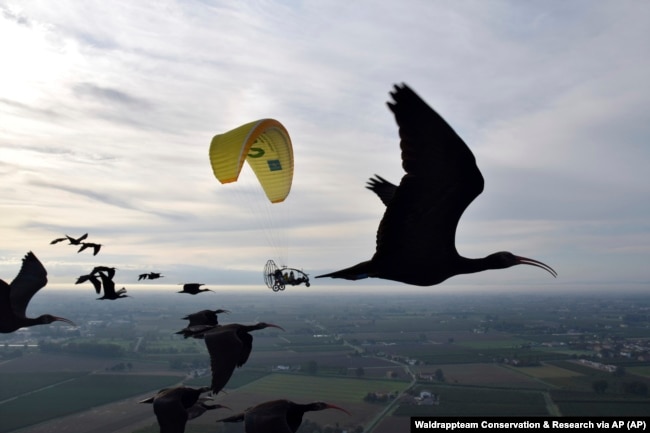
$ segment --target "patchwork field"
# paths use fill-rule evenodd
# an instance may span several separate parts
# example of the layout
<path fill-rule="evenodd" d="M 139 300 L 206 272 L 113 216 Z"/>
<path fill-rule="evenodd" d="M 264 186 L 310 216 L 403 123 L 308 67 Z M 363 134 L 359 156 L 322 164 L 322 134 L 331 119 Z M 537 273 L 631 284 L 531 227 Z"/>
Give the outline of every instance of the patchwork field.
<path fill-rule="evenodd" d="M 519 390 L 488 388 L 484 388 L 473 386 L 456 386 L 434 385 L 425 388 L 438 395 L 440 399 L 440 404 L 436 406 L 414 406 L 402 405 L 394 412 L 394 416 L 423 416 L 435 414 L 439 416 L 535 416 L 549 415 L 543 393 L 537 390 Z"/>
<path fill-rule="evenodd" d="M 17 397 L 0 402 L 0 432 L 9 432 L 15 429 L 71 414 L 147 392 L 169 386 L 179 382 L 180 377 L 130 374 L 115 375 L 111 374 L 91 374 L 74 377 L 53 383 L 51 374 L 33 373 L 31 383 L 32 390 Z M 22 377 L 10 375 L 3 375 L 0 380 L 10 385 Z"/>
<path fill-rule="evenodd" d="M 401 391 L 408 387 L 409 383 L 402 381 L 327 377 L 300 375 L 276 374 L 270 374 L 237 389 L 238 391 L 247 392 L 269 397 L 297 399 L 301 400 L 317 398 L 326 401 L 337 402 L 361 402 L 368 392 L 384 392 Z"/>
<path fill-rule="evenodd" d="M 522 374 L 536 378 L 542 379 L 557 378 L 565 378 L 570 377 L 581 376 L 582 374 L 573 370 L 566 369 L 555 365 L 548 364 L 544 364 L 539 366 L 523 367 L 516 368 L 516 370 Z"/>
<path fill-rule="evenodd" d="M 406 431 L 410 415 L 512 416 L 561 415 L 645 415 L 649 404 L 650 368 L 639 356 L 606 359 L 625 368 L 619 375 L 580 365 L 579 358 L 596 359 L 587 342 L 596 335 L 613 347 L 625 340 L 623 332 L 648 333 L 645 322 L 629 322 L 627 328 L 616 325 L 638 304 L 595 303 L 590 299 L 565 304 L 552 297 L 533 303 L 528 296 L 511 305 L 501 299 L 460 297 L 447 304 L 432 295 L 410 299 L 397 295 L 388 302 L 365 296 L 351 302 L 325 297 L 301 301 L 281 295 L 260 301 L 256 296 L 233 302 L 220 297 L 215 306 L 234 310 L 223 319 L 243 323 L 270 320 L 283 326 L 287 332 L 264 330 L 254 334 L 254 350 L 245 366 L 236 370 L 224 391 L 215 400 L 237 411 L 270 399 L 287 398 L 302 402 L 324 400 L 347 408 L 352 416 L 334 410 L 308 414 L 306 418 L 325 426 L 338 424 L 351 431 L 376 426 L 366 433 L 389 433 Z M 204 386 L 210 382 L 209 356 L 202 340 L 184 340 L 173 333 L 186 323 L 179 317 L 205 307 L 205 298 L 180 297 L 186 304 L 162 301 L 147 306 L 146 318 L 139 324 L 139 310 L 126 303 L 117 311 L 112 304 L 98 303 L 103 312 L 93 311 L 94 304 L 81 306 L 75 317 L 103 323 L 74 338 L 121 346 L 120 356 L 106 357 L 40 351 L 20 342 L 0 345 L 0 433 L 15 431 L 28 421 L 36 423 L 16 433 L 126 433 L 159 431 L 151 406 L 138 404 L 138 399 L 183 380 L 188 386 Z M 215 409 L 188 423 L 187 433 L 227 433 L 216 421 L 232 412 Z M 402 393 L 396 401 L 369 403 L 363 398 L 370 393 Z M 438 404 L 420 404 L 419 391 L 431 391 L 439 397 Z M 594 383 L 606 381 L 605 392 L 596 392 Z M 588 330 L 579 335 L 572 328 L 578 324 Z M 640 321 L 649 306 L 632 316 Z M 58 331 L 57 327 L 40 327 L 39 332 Z M 418 374 L 426 376 L 409 388 Z M 230 431 L 242 431 L 242 425 L 234 425 Z M 439 369 L 445 380 L 434 379 Z M 20 338 L 27 333 L 0 338 Z M 50 341 L 66 341 L 63 336 Z M 612 338 L 602 336 L 611 330 Z M 111 323 L 119 319 L 116 329 Z"/>
<path fill-rule="evenodd" d="M 419 374 L 430 375 L 434 375 L 436 370 L 440 369 L 443 373 L 446 384 L 463 385 L 490 386 L 501 387 L 521 388 L 544 389 L 548 386 L 526 375 L 524 370 L 509 368 L 499 364 L 489 363 L 491 364 L 446 364 L 418 367 Z"/>

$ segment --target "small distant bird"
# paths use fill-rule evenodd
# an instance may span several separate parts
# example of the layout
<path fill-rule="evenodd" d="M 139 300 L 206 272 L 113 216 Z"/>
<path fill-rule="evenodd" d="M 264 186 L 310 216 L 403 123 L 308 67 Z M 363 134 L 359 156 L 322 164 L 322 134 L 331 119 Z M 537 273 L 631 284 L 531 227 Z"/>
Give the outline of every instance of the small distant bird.
<path fill-rule="evenodd" d="M 57 238 L 51 241 L 50 244 L 55 244 L 65 240 L 69 240 L 69 245 L 79 245 L 82 241 L 86 239 L 89 233 L 85 233 L 85 234 L 76 239 L 71 237 L 67 235 L 64 236 L 66 237 L 58 238 Z"/>
<path fill-rule="evenodd" d="M 128 297 L 126 289 L 123 287 L 117 291 L 115 289 L 115 284 L 112 278 L 102 272 L 98 272 L 101 281 L 104 294 L 103 296 L 96 299 L 101 300 L 109 299 L 107 300 L 116 300 L 116 299 Z"/>
<path fill-rule="evenodd" d="M 210 390 L 209 386 L 197 389 L 181 386 L 178 387 L 161 389 L 156 395 L 140 401 L 139 403 L 152 403 L 153 407 L 160 429 L 160 433 L 184 433 L 187 421 L 198 417 L 208 410 L 220 408 L 229 408 L 219 404 L 209 405 L 206 403 L 213 399 L 209 397 L 201 397 L 201 394 Z"/>
<path fill-rule="evenodd" d="M 213 290 L 207 288 L 203 289 L 199 288 L 205 284 L 203 283 L 185 283 L 187 284 L 183 284 L 183 290 L 176 293 L 186 293 L 190 294 L 195 295 L 201 292 L 205 292 Z"/>
<path fill-rule="evenodd" d="M 278 325 L 261 322 L 253 325 L 231 324 L 218 326 L 212 330 L 205 333 L 204 340 L 210 356 L 212 377 L 211 384 L 212 393 L 215 395 L 222 390 L 232 375 L 236 367 L 241 367 L 246 363 L 252 350 L 252 346 L 253 338 L 250 332 L 267 328 L 272 327 L 285 330 Z"/>
<path fill-rule="evenodd" d="M 556 272 L 544 263 L 507 252 L 497 252 L 484 258 L 472 259 L 460 256 L 456 250 L 455 237 L 458 222 L 465 209 L 483 190 L 484 180 L 478 168 L 473 153 L 447 122 L 406 85 L 398 85 L 391 94 L 394 101 L 388 104 L 399 126 L 400 144 L 402 152 L 402 165 L 406 173 L 397 187 L 388 185 L 382 178 L 371 179 L 368 186 L 375 191 L 387 206 L 377 232 L 376 251 L 371 259 L 345 269 L 318 276 L 356 280 L 371 277 L 386 279 L 421 286 L 428 286 L 438 284 L 455 275 L 473 273 L 491 269 L 501 269 L 523 264 L 537 266 L 556 276 Z"/>
<path fill-rule="evenodd" d="M 87 242 L 82 242 L 80 247 L 78 251 L 78 253 L 88 248 L 93 248 L 93 256 L 97 255 L 103 245 L 95 243 Z"/>
<path fill-rule="evenodd" d="M 160 278 L 165 277 L 158 273 L 151 272 L 149 273 L 140 274 L 138 279 L 139 281 L 144 279 L 146 280 L 147 279 L 151 280 Z"/>
<path fill-rule="evenodd" d="M 176 334 L 180 334 L 187 338 L 191 337 L 196 338 L 203 338 L 206 332 L 218 326 L 218 314 L 224 313 L 228 313 L 231 311 L 220 309 L 215 310 L 203 310 L 183 317 L 184 320 L 189 320 L 188 326 L 180 331 L 176 332 Z"/>
<path fill-rule="evenodd" d="M 338 406 L 322 402 L 316 402 L 305 404 L 299 404 L 285 399 L 269 401 L 247 409 L 243 412 L 229 417 L 218 420 L 218 422 L 244 422 L 245 433 L 296 433 L 301 425 L 304 414 L 309 411 L 318 411 L 328 409 L 336 409 L 350 415 L 348 411 Z"/>
<path fill-rule="evenodd" d="M 73 322 L 68 319 L 47 314 L 42 315 L 36 318 L 26 318 L 26 309 L 32 297 L 42 288 L 47 284 L 47 272 L 42 264 L 30 250 L 22 260 L 21 268 L 14 280 L 9 284 L 0 279 L 0 332 L 5 333 L 11 333 L 23 327 L 45 324 L 49 324 L 55 321 L 62 321 L 72 326 L 76 326 Z"/>

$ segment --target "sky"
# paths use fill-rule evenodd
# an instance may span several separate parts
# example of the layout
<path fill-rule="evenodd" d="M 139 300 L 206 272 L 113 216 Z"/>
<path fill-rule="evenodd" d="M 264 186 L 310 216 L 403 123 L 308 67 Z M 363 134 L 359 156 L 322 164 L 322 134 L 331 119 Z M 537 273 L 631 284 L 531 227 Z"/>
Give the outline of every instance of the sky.
<path fill-rule="evenodd" d="M 402 176 L 397 125 L 386 106 L 393 84 L 405 82 L 446 119 L 474 152 L 485 180 L 485 191 L 468 207 L 457 229 L 457 248 L 463 256 L 478 258 L 502 249 L 547 263 L 558 272 L 558 278 L 529 265 L 456 277 L 426 291 L 468 288 L 534 290 L 650 289 L 650 178 L 648 173 L 650 125 L 650 2 L 640 0 L 506 1 L 381 0 L 229 1 L 224 0 L 74 1 L 0 0 L 0 239 L 0 278 L 10 281 L 19 270 L 21 257 L 31 249 L 47 267 L 50 286 L 65 287 L 97 265 L 116 266 L 118 283 L 133 287 L 140 272 L 162 272 L 168 284 L 199 282 L 220 287 L 244 285 L 264 288 L 261 271 L 267 259 L 274 258 L 313 276 L 346 267 L 371 258 L 384 205 L 363 185 L 375 172 L 397 184 Z M 241 192 L 255 186 L 245 171 L 237 184 L 222 185 L 214 178 L 207 154 L 212 136 L 267 116 L 281 121 L 289 132 L 294 146 L 295 170 L 291 194 L 283 204 L 264 210 L 263 199 Z M 376 286 L 406 290 L 405 284 L 374 280 L 350 281 L 312 278 L 311 290 L 371 290 Z M 52 238 L 83 235 L 104 246 L 96 257 L 64 242 L 50 246 Z"/>

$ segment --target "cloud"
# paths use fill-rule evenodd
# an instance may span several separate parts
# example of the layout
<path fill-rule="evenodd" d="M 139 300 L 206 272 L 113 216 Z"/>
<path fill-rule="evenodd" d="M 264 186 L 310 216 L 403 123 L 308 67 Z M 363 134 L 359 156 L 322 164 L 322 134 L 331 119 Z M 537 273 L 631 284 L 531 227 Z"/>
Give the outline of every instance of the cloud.
<path fill-rule="evenodd" d="M 130 109 L 145 109 L 149 107 L 149 104 L 143 99 L 132 96 L 122 91 L 113 88 L 103 87 L 90 83 L 85 82 L 73 85 L 73 93 L 80 98 L 90 98 L 95 100 L 100 103 L 119 106 L 127 107 Z"/>

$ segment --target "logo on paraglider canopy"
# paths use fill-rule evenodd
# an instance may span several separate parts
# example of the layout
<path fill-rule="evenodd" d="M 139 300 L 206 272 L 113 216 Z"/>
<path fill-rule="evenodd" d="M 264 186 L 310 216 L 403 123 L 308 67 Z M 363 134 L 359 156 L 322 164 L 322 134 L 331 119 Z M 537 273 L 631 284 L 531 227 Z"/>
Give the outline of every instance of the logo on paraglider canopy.
<path fill-rule="evenodd" d="M 251 147 L 247 156 L 253 158 L 258 158 L 262 157 L 265 153 L 265 152 L 263 148 L 255 147 Z"/>
<path fill-rule="evenodd" d="M 272 160 L 268 160 L 267 163 L 270 171 L 278 171 L 282 170 L 282 166 L 280 161 L 276 159 Z"/>

